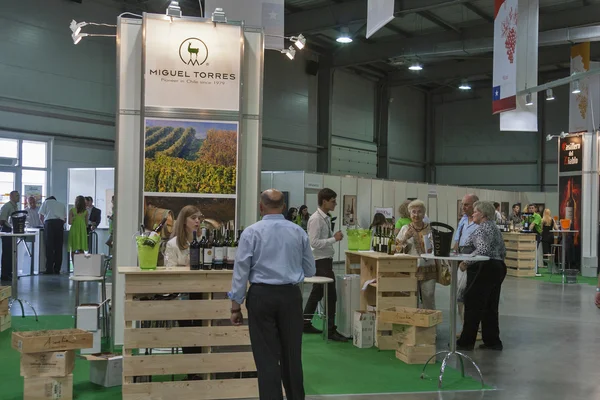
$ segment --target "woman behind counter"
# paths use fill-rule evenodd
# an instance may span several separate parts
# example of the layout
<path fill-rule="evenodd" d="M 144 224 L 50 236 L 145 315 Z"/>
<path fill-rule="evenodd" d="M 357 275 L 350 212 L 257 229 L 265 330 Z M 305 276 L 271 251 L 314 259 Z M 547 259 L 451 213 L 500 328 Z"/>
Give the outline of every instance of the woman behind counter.
<path fill-rule="evenodd" d="M 407 225 L 411 223 L 411 220 L 410 215 L 408 211 L 408 205 L 412 202 L 409 200 L 405 200 L 399 207 L 398 211 L 399 213 L 399 217 L 395 225 L 395 230 L 394 235 L 398 235 L 403 226 Z"/>
<path fill-rule="evenodd" d="M 465 311 L 463 330 L 461 335 L 457 342 L 457 350 L 473 350 L 476 340 L 478 328 L 481 321 L 483 342 L 478 348 L 484 349 L 503 350 L 503 345 L 499 335 L 499 322 L 498 309 L 502 284 L 506 275 L 507 270 L 504 260 L 506 251 L 502 235 L 495 223 L 495 208 L 491 202 L 479 201 L 474 204 L 473 220 L 478 226 L 468 239 L 466 245 L 474 247 L 473 255 L 488 256 L 490 260 L 481 262 L 465 261 L 460 263 L 460 268 L 467 271 L 467 284 L 464 295 Z"/>
<path fill-rule="evenodd" d="M 302 205 L 299 209 L 299 211 L 294 222 L 301 227 L 305 231 L 307 231 L 307 227 L 308 221 L 310 217 L 307 206 L 306 205 Z"/>
<path fill-rule="evenodd" d="M 543 250 L 543 255 L 551 254 L 551 246 L 554 242 L 554 233 L 550 232 L 553 230 L 556 230 L 556 224 L 554 219 L 552 218 L 550 209 L 546 208 L 544 211 L 542 221 L 542 228 L 541 239 Z"/>
<path fill-rule="evenodd" d="M 180 266 L 190 266 L 189 253 L 189 244 L 192 240 L 193 235 L 193 231 L 198 231 L 202 214 L 200 210 L 196 206 L 188 205 L 183 208 L 180 212 L 175 223 L 171 238 L 167 243 L 165 251 L 165 266 L 169 267 Z"/>
<path fill-rule="evenodd" d="M 431 246 L 430 242 L 426 248 L 425 243 L 429 234 L 431 233 L 430 226 L 424 222 L 426 210 L 425 204 L 420 200 L 414 200 L 408 205 L 408 209 L 411 219 L 411 223 L 402 227 L 396 239 L 396 251 L 415 256 L 424 255 Z M 435 310 L 435 291 L 438 267 L 436 261 L 419 258 L 417 262 L 418 269 L 416 274 L 418 281 L 418 290 L 421 301 L 421 308 Z"/>

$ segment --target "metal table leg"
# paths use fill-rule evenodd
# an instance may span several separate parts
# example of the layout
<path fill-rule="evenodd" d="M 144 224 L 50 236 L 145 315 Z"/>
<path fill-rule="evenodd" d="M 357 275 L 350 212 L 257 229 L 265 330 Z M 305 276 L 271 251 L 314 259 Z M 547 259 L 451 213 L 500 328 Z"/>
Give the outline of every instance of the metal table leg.
<path fill-rule="evenodd" d="M 484 385 L 483 376 L 478 366 L 471 358 L 464 354 L 456 351 L 456 334 L 457 300 L 457 274 L 458 264 L 454 262 L 451 265 L 451 271 L 450 304 L 450 351 L 441 351 L 430 357 L 424 366 L 421 376 L 421 380 L 425 378 L 425 371 L 431 360 L 435 360 L 438 355 L 445 354 L 440 371 L 438 386 L 441 390 L 443 382 L 443 376 L 447 365 L 451 357 L 455 356 L 459 359 L 461 366 L 461 373 L 464 378 L 464 365 L 463 358 L 470 362 L 478 372 L 483 389 Z"/>
<path fill-rule="evenodd" d="M 19 299 L 18 294 L 18 288 L 17 253 L 18 255 L 17 247 L 18 241 L 16 236 L 12 236 L 12 258 L 11 262 L 12 272 L 11 293 L 11 297 L 9 303 L 9 310 L 11 310 L 13 305 L 18 302 L 20 306 L 23 319 L 25 315 L 23 303 L 27 304 L 33 311 L 35 318 L 36 322 L 38 322 L 38 317 L 36 312 L 32 304 L 25 300 Z"/>
<path fill-rule="evenodd" d="M 324 286 L 324 305 L 325 303 L 323 315 L 324 313 L 323 333 L 325 342 L 328 343 L 329 339 L 328 330 L 328 317 L 329 319 L 328 310 L 328 283 L 325 283 Z"/>
<path fill-rule="evenodd" d="M 76 330 L 77 326 L 77 309 L 79 304 L 80 296 L 79 289 L 80 285 L 80 281 L 74 281 L 75 285 L 76 285 L 75 292 L 75 298 L 74 317 L 74 327 Z"/>

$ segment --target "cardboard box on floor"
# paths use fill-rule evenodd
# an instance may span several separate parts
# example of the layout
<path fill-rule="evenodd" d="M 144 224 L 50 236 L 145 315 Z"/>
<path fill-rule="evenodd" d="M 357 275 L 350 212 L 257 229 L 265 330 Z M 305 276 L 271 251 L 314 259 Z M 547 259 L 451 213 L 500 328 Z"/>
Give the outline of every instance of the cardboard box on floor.
<path fill-rule="evenodd" d="M 398 343 L 411 346 L 418 345 L 436 345 L 436 326 L 426 328 L 407 325 L 393 324 L 392 327 L 392 335 Z"/>
<path fill-rule="evenodd" d="M 36 353 L 22 353 L 20 369 L 21 376 L 28 378 L 37 377 L 65 377 L 73 372 L 75 363 L 75 353 L 72 349 L 68 351 Z"/>
<path fill-rule="evenodd" d="M 24 391 L 23 400 L 73 400 L 73 375 L 71 374 L 65 377 L 24 378 Z"/>
<path fill-rule="evenodd" d="M 123 357 L 120 355 L 109 353 L 101 353 L 96 354 L 81 356 L 90 362 L 90 382 L 101 386 L 108 387 L 121 386 L 123 379 Z"/>
<path fill-rule="evenodd" d="M 364 311 L 355 311 L 354 315 L 353 334 L 353 345 L 359 348 L 371 348 L 374 344 L 375 313 Z"/>
<path fill-rule="evenodd" d="M 77 328 L 86 331 L 91 332 L 96 332 L 99 328 L 99 314 L 100 304 L 83 304 L 77 307 Z"/>

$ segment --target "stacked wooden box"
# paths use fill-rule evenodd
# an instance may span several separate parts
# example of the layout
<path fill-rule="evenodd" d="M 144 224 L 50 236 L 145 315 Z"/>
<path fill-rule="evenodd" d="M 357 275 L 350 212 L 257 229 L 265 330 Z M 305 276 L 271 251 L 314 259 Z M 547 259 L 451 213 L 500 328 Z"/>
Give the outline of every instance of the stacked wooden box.
<path fill-rule="evenodd" d="M 72 400 L 73 396 L 73 372 L 75 360 L 74 350 L 91 347 L 93 338 L 91 333 L 76 329 L 69 329 L 65 330 L 12 332 L 12 347 L 22 353 L 21 360 L 21 374 L 24 378 L 24 400 L 49 400 L 53 399 Z"/>
<path fill-rule="evenodd" d="M 441 311 L 420 309 L 403 307 L 395 307 L 380 311 L 379 317 L 382 322 L 391 324 L 392 328 L 392 337 L 396 344 L 396 357 L 404 362 L 408 364 L 425 364 L 436 352 L 436 326 L 442 322 L 442 315 Z"/>
<path fill-rule="evenodd" d="M 522 277 L 535 276 L 536 248 L 536 234 L 524 234 L 520 233 L 504 232 L 502 234 L 506 249 L 506 256 L 505 261 L 507 268 L 507 274 L 511 276 Z"/>
<path fill-rule="evenodd" d="M 9 308 L 9 304 L 11 293 L 11 286 L 0 286 L 0 332 L 3 332 L 11 328 L 11 316 Z"/>

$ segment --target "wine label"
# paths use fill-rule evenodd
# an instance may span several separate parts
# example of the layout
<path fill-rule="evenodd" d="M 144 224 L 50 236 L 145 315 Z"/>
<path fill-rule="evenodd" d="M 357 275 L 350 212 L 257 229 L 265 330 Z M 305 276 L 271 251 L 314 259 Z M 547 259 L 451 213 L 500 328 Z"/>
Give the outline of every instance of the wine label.
<path fill-rule="evenodd" d="M 565 219 L 569 219 L 569 220 L 573 221 L 573 217 L 574 211 L 573 207 L 565 207 Z"/>
<path fill-rule="evenodd" d="M 218 262 L 223 262 L 224 258 L 224 248 L 222 247 L 215 247 L 214 250 L 214 260 Z"/>
<path fill-rule="evenodd" d="M 227 257 L 228 262 L 233 263 L 234 261 L 236 256 L 236 252 L 237 248 L 235 247 L 228 247 L 226 251 Z"/>
<path fill-rule="evenodd" d="M 206 264 L 212 264 L 213 260 L 213 249 L 211 248 L 207 249 L 204 249 L 203 254 L 204 252 L 204 258 L 203 263 Z"/>
<path fill-rule="evenodd" d="M 190 264 L 191 266 L 195 266 L 200 264 L 200 253 L 199 249 L 190 249 Z"/>

